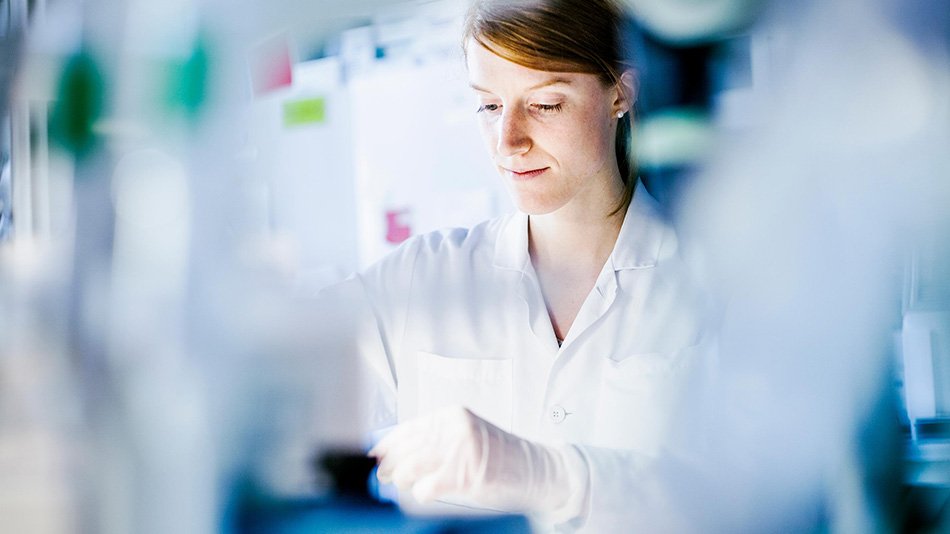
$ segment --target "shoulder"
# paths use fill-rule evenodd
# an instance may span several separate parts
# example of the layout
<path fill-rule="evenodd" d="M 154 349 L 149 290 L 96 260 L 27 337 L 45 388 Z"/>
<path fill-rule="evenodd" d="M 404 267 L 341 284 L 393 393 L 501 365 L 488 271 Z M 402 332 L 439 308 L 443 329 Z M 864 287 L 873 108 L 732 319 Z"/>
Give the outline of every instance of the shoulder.
<path fill-rule="evenodd" d="M 410 237 L 395 250 L 368 268 L 364 274 L 376 272 L 398 272 L 409 275 L 419 267 L 443 264 L 464 260 L 474 266 L 473 261 L 483 258 L 491 258 L 496 244 L 503 229 L 513 214 L 506 214 L 480 223 L 470 228 L 446 228 Z"/>
<path fill-rule="evenodd" d="M 459 253 L 474 252 L 482 250 L 493 249 L 502 227 L 510 215 L 506 215 L 482 222 L 470 228 L 452 228 L 439 230 L 419 235 L 414 238 L 420 254 L 435 258 Z"/>

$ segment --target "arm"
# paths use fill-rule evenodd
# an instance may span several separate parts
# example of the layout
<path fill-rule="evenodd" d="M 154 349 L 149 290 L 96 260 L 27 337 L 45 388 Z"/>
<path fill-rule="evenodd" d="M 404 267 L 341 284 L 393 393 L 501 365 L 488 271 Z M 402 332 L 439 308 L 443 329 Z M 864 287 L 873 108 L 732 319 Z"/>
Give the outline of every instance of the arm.
<path fill-rule="evenodd" d="M 567 444 L 542 444 L 526 440 L 501 430 L 461 407 L 452 407 L 400 424 L 369 453 L 380 460 L 378 475 L 382 482 L 395 484 L 421 502 L 440 500 L 473 504 L 490 509 L 533 513 L 540 522 L 568 530 L 581 529 L 592 532 L 613 532 L 636 528 L 651 532 L 698 532 L 696 515 L 702 515 L 711 494 L 706 488 L 708 481 L 696 466 L 671 455 L 655 458 L 628 451 Z"/>
<path fill-rule="evenodd" d="M 421 238 L 413 237 L 381 261 L 335 285 L 321 291 L 318 297 L 329 311 L 330 335 L 352 341 L 341 356 L 359 358 L 358 383 L 367 402 L 362 430 L 373 430 L 397 424 L 396 394 L 398 385 L 395 356 L 404 332 L 414 265 L 421 246 Z"/>

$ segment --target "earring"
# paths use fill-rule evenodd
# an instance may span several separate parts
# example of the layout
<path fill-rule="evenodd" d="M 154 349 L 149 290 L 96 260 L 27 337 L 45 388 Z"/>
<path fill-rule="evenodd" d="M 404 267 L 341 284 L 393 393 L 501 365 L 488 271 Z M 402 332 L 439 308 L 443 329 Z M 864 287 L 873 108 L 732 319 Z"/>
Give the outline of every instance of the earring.
<path fill-rule="evenodd" d="M 618 119 L 623 117 L 625 115 L 625 111 L 621 110 L 622 111 L 618 111 L 617 116 Z"/>

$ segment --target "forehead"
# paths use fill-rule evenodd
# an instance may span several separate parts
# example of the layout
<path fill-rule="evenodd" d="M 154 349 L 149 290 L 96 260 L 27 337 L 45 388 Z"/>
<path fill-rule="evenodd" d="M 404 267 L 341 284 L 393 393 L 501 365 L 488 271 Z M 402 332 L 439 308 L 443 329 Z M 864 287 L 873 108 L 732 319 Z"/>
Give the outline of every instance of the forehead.
<path fill-rule="evenodd" d="M 594 74 L 544 71 L 529 68 L 500 57 L 472 38 L 466 45 L 466 58 L 469 83 L 476 90 L 493 93 L 526 91 L 547 87 L 562 90 L 583 90 L 603 89 L 598 78 Z"/>

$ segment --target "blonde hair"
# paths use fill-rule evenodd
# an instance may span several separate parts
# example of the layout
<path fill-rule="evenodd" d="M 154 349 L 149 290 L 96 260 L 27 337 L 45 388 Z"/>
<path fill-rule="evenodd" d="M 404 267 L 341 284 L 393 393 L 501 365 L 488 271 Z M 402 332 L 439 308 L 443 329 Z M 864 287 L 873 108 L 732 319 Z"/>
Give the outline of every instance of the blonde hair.
<path fill-rule="evenodd" d="M 626 61 L 621 40 L 624 21 L 622 9 L 612 0 L 475 0 L 469 10 L 464 24 L 463 39 L 463 51 L 472 39 L 500 57 L 522 66 L 541 71 L 596 74 L 606 86 L 622 85 L 621 76 L 632 66 Z M 632 197 L 637 177 L 637 173 L 633 149 L 633 110 L 619 121 L 615 142 L 616 157 L 624 187 L 624 194 L 620 204 L 611 215 L 625 208 Z"/>

